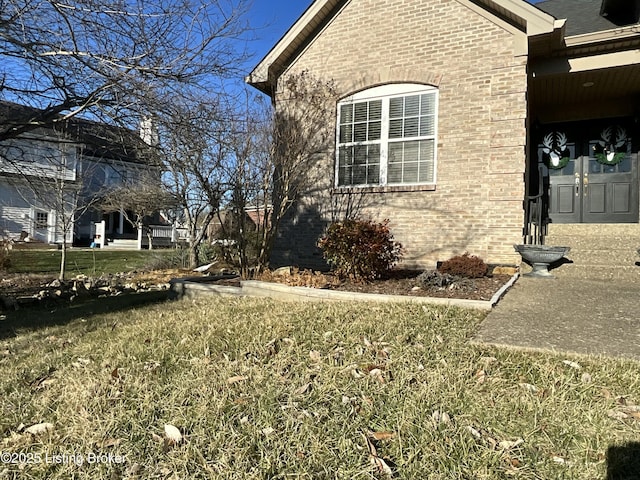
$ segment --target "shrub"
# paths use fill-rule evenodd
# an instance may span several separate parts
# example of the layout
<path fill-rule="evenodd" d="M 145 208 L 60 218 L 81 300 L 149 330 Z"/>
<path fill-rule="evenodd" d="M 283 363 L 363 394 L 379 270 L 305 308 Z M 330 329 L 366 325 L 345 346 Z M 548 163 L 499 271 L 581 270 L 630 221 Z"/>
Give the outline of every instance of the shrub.
<path fill-rule="evenodd" d="M 11 262 L 9 256 L 9 252 L 10 244 L 7 242 L 0 242 L 0 271 L 5 271 L 11 266 Z"/>
<path fill-rule="evenodd" d="M 476 256 L 470 255 L 468 252 L 461 255 L 456 256 L 444 262 L 437 268 L 440 273 L 469 278 L 479 278 L 485 276 L 488 270 L 488 267 L 483 260 Z"/>
<path fill-rule="evenodd" d="M 420 274 L 416 279 L 419 286 L 429 289 L 431 288 L 455 290 L 470 291 L 475 288 L 475 284 L 472 279 L 440 272 L 436 270 L 427 270 Z"/>
<path fill-rule="evenodd" d="M 383 276 L 389 272 L 402 257 L 402 245 L 398 242 L 394 241 L 388 225 L 388 219 L 381 223 L 362 220 L 344 220 L 346 221 L 332 223 L 328 228 L 325 235 L 320 239 L 318 245 L 327 261 L 333 268 L 338 276 L 351 278 L 356 281 L 369 281 Z"/>

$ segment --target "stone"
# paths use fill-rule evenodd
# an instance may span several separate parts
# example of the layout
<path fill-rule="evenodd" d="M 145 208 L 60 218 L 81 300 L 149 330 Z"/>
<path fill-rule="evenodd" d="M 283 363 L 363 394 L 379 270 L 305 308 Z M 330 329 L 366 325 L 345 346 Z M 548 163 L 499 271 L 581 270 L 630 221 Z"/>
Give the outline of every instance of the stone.
<path fill-rule="evenodd" d="M 497 266 L 493 269 L 492 274 L 495 275 L 510 275 L 510 276 L 514 275 L 518 272 L 518 268 L 517 267 L 509 266 Z"/>
<path fill-rule="evenodd" d="M 286 267 L 281 267 L 273 271 L 273 275 L 276 276 L 282 276 L 280 277 L 286 276 L 290 276 L 292 271 L 292 267 L 290 266 L 284 266 Z"/>

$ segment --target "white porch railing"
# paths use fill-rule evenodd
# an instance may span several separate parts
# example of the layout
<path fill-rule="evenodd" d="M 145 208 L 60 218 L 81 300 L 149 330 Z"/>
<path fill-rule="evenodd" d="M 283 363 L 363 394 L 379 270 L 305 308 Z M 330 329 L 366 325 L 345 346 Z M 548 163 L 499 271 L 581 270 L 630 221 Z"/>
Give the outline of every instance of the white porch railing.
<path fill-rule="evenodd" d="M 188 242 L 188 229 L 168 225 L 149 225 L 148 227 L 151 231 L 151 240 L 153 246 L 158 245 L 166 246 L 170 245 L 174 245 L 180 242 Z M 106 243 L 105 226 L 105 221 L 100 222 L 94 222 L 91 227 L 92 231 L 92 238 L 95 246 L 104 247 Z M 137 249 L 141 249 L 148 246 L 148 237 L 139 230 L 137 238 Z"/>
<path fill-rule="evenodd" d="M 103 248 L 105 247 L 106 239 L 105 231 L 106 229 L 106 222 L 104 221 L 92 223 L 92 245 L 96 247 Z"/>

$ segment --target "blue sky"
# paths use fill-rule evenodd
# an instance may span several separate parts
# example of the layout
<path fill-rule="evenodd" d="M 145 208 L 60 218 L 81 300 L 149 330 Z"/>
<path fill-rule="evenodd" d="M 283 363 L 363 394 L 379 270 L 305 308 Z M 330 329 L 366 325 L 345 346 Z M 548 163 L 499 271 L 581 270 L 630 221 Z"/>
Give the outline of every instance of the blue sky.
<path fill-rule="evenodd" d="M 249 13 L 249 19 L 253 28 L 257 29 L 254 35 L 259 39 L 249 45 L 251 51 L 255 52 L 254 65 L 258 63 L 278 41 L 294 23 L 312 2 L 312 0 L 253 0 L 253 5 Z"/>

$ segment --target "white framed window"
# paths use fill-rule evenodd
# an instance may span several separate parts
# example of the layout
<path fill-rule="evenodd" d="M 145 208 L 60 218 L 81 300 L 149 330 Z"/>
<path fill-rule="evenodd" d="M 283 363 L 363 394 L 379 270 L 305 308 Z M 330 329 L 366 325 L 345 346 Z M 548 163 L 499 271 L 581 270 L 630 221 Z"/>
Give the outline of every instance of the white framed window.
<path fill-rule="evenodd" d="M 357 93 L 340 101 L 338 106 L 335 185 L 339 187 L 346 186 L 371 186 L 436 184 L 438 88 L 415 84 L 391 84 L 372 88 Z"/>
<path fill-rule="evenodd" d="M 38 229 L 44 229 L 48 228 L 48 214 L 45 212 L 36 211 L 35 224 L 35 228 Z"/>

